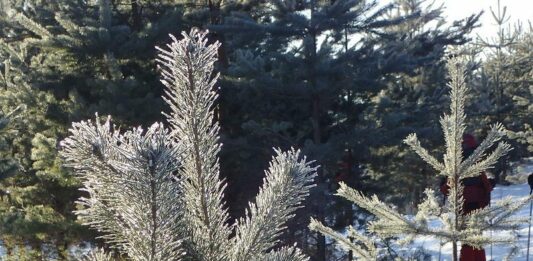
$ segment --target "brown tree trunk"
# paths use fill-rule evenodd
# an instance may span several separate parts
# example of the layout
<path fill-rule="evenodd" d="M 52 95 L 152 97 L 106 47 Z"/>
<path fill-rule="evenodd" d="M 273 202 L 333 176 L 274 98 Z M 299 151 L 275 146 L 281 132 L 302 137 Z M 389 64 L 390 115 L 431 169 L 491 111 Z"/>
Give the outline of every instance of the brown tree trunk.
<path fill-rule="evenodd" d="M 131 12 L 132 24 L 132 28 L 134 31 L 138 31 L 141 29 L 142 25 L 142 13 L 141 15 L 142 9 L 141 11 L 142 8 L 140 7 L 138 1 L 140 0 L 131 0 Z"/>
<path fill-rule="evenodd" d="M 218 60 L 221 66 L 225 69 L 228 67 L 229 63 L 228 57 L 226 53 L 226 49 L 225 38 L 224 34 L 220 33 L 212 33 L 213 39 L 219 41 L 221 45 L 218 51 Z M 220 2 L 216 2 L 212 0 L 209 0 L 208 3 L 209 12 L 210 24 L 214 25 L 221 24 L 221 17 Z"/>

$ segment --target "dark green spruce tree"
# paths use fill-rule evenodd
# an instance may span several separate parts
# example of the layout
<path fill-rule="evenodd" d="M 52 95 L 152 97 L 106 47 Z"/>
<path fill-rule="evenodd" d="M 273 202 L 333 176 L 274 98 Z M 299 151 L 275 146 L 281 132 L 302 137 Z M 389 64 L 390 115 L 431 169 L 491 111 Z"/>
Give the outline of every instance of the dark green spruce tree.
<path fill-rule="evenodd" d="M 472 16 L 448 28 L 441 26 L 433 30 L 426 29 L 423 25 L 438 18 L 437 11 L 425 12 L 414 10 L 394 15 L 388 13 L 403 7 L 401 1 L 380 8 L 375 1 L 338 0 L 334 1 L 273 1 L 263 4 L 257 4 L 247 11 L 235 11 L 220 25 L 211 26 L 216 32 L 223 34 L 229 54 L 230 65 L 223 77 L 220 114 L 222 125 L 229 142 L 240 148 L 241 154 L 228 156 L 247 157 L 251 168 L 239 167 L 243 169 L 234 172 L 241 183 L 246 176 L 250 180 L 261 180 L 248 174 L 247 169 L 254 169 L 258 161 L 268 157 L 268 147 L 274 144 L 284 147 L 296 144 L 304 148 L 307 154 L 321 162 L 319 184 L 311 197 L 309 209 L 321 220 L 339 222 L 339 228 L 351 221 L 350 217 L 333 218 L 334 206 L 329 206 L 331 189 L 336 186 L 336 181 L 344 178 L 340 173 L 345 170 L 356 187 L 362 187 L 368 168 L 361 164 L 372 160 L 367 146 L 374 144 L 372 134 L 358 135 L 373 129 L 363 125 L 366 107 L 373 105 L 372 100 L 383 89 L 387 88 L 387 81 L 395 79 L 392 74 L 404 74 L 412 76 L 421 73 L 415 70 L 441 58 L 443 46 L 466 43 L 465 34 L 473 27 L 478 17 Z M 301 244 L 307 244 L 309 236 L 315 238 L 317 250 L 310 246 L 306 249 L 315 260 L 324 260 L 328 257 L 323 236 L 310 234 L 295 224 L 292 238 L 300 238 Z M 420 23 L 419 33 L 412 35 L 407 23 Z M 230 185 L 237 178 L 229 176 Z M 408 27 L 402 31 L 396 28 Z M 300 223 L 305 227 L 306 221 Z"/>
<path fill-rule="evenodd" d="M 465 19 L 462 26 L 446 26 L 446 21 L 443 15 L 443 6 L 435 6 L 425 0 L 396 0 L 396 7 L 387 14 L 391 18 L 420 13 L 419 17 L 398 25 L 387 28 L 387 32 L 394 36 L 391 45 L 396 44 L 397 48 L 406 50 L 411 56 L 400 57 L 392 54 L 393 59 L 411 59 L 411 63 L 404 64 L 412 67 L 406 70 L 395 70 L 387 74 L 380 83 L 385 87 L 369 97 L 362 121 L 357 128 L 358 137 L 367 141 L 367 156 L 360 159 L 366 163 L 376 183 L 381 184 L 381 193 L 385 187 L 390 199 L 396 204 L 408 208 L 415 207 L 423 195 L 423 191 L 417 188 L 429 186 L 434 183 L 436 178 L 431 170 L 416 160 L 415 155 L 396 143 L 410 132 L 416 131 L 431 150 L 439 150 L 438 142 L 440 133 L 438 125 L 438 117 L 443 108 L 443 101 L 446 97 L 446 69 L 442 58 L 446 56 L 446 47 L 464 45 L 469 39 L 467 35 L 475 25 L 476 16 Z M 396 61 L 393 65 L 401 63 Z"/>
<path fill-rule="evenodd" d="M 149 3 L 136 1 L 126 5 L 110 0 L 87 1 L 35 1 L 9 1 L 8 8 L 3 8 L 4 15 L 0 19 L 0 64 L 2 72 L 0 95 L 2 110 L 9 111 L 21 104 L 26 104 L 27 108 L 19 117 L 11 132 L 6 137 L 7 145 L 2 151 L 19 163 L 19 169 L 12 177 L 0 181 L 0 188 L 11 191 L 12 201 L 2 201 L 0 215 L 1 220 L 0 235 L 12 255 L 17 246 L 30 245 L 40 256 L 43 244 L 48 245 L 53 258 L 66 259 L 68 246 L 85 240 L 94 241 L 94 234 L 88 232 L 77 223 L 73 214 L 75 199 L 80 196 L 79 183 L 62 165 L 57 153 L 58 141 L 65 137 L 70 122 L 93 116 L 96 111 L 107 114 L 113 114 L 118 125 L 125 127 L 159 119 L 163 103 L 161 99 L 162 89 L 157 79 L 153 59 L 155 52 L 154 46 L 167 39 L 167 34 L 179 32 L 181 13 L 179 6 L 174 6 L 168 1 L 154 1 Z M 33 256 L 27 259 L 41 258 Z"/>

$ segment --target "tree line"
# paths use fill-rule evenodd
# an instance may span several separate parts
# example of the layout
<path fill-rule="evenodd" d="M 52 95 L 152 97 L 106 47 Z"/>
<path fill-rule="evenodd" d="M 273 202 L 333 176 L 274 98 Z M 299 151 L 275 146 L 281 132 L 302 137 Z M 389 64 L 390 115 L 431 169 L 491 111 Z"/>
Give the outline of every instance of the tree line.
<path fill-rule="evenodd" d="M 80 207 L 74 202 L 86 193 L 79 190 L 82 183 L 64 163 L 59 153 L 60 141 L 66 138 L 72 122 L 93 118 L 95 113 L 113 116 L 113 123 L 121 130 L 165 120 L 160 112 L 172 113 L 161 98 L 166 90 L 159 81 L 155 47 L 169 43 L 168 33 L 176 35 L 192 28 L 208 29 L 210 44 L 218 40 L 216 71 L 220 73 L 218 97 L 212 117 L 220 123 L 220 175 L 227 184 L 223 196 L 228 208 L 228 223 L 233 224 L 243 216 L 250 200 L 258 193 L 273 147 L 284 149 L 296 147 L 319 164 L 315 187 L 282 236 L 284 243 L 294 243 L 315 260 L 326 260 L 330 247 L 322 235 L 308 230 L 309 214 L 333 228 L 341 228 L 362 218 L 349 204 L 332 196 L 341 181 L 361 191 L 388 196 L 387 200 L 409 211 L 422 201 L 425 188 L 436 182 L 435 171 L 416 158 L 400 141 L 414 131 L 433 154 L 443 150 L 438 120 L 447 103 L 447 74 L 444 61 L 451 49 L 469 55 L 467 80 L 473 87 L 469 97 L 472 101 L 465 111 L 476 119 L 469 128 L 477 135 L 486 136 L 488 123 L 502 122 L 508 129 L 514 149 L 509 155 L 508 161 L 519 159 L 531 151 L 531 34 L 531 25 L 524 24 L 516 28 L 507 29 L 505 14 L 494 12 L 501 25 L 496 39 L 482 41 L 471 34 L 481 14 L 474 14 L 459 21 L 447 21 L 442 16 L 443 6 L 433 6 L 422 0 L 398 0 L 381 7 L 376 2 L 347 0 L 325 1 L 133 1 L 106 0 L 19 1 L 3 1 L 0 32 L 1 108 L 6 113 L 17 110 L 16 116 L 2 133 L 0 191 L 2 195 L 0 210 L 2 241 L 10 252 L 23 244 L 39 249 L 45 243 L 52 245 L 60 257 L 66 258 L 69 245 L 84 241 L 96 242 L 97 233 L 81 225 L 73 213 Z M 504 162 L 493 171 L 505 173 Z M 27 255 L 42 255 L 38 251 Z"/>

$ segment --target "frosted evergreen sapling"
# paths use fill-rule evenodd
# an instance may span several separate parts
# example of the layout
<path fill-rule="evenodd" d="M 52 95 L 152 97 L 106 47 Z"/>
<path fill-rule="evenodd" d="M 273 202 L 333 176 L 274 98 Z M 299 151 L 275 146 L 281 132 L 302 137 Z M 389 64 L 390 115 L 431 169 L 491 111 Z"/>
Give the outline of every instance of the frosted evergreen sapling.
<path fill-rule="evenodd" d="M 286 260 L 308 260 L 296 247 L 284 247 L 274 250 L 278 245 L 278 237 L 283 231 L 285 222 L 293 216 L 293 212 L 308 194 L 316 169 L 295 150 L 284 152 L 277 150 L 264 179 L 264 183 L 257 196 L 254 203 L 250 203 L 245 215 L 233 225 L 228 225 L 228 216 L 223 197 L 225 182 L 219 178 L 218 154 L 221 146 L 218 141 L 219 126 L 214 120 L 213 106 L 217 96 L 215 91 L 218 75 L 212 75 L 219 43 L 207 44 L 206 33 L 193 29 L 189 34 L 183 33 L 182 41 L 172 37 L 172 43 L 165 48 L 157 48 L 160 52 L 158 61 L 162 74 L 162 81 L 166 88 L 165 100 L 171 108 L 171 113 L 166 116 L 170 124 L 169 131 L 160 123 L 156 123 L 145 131 L 140 127 L 122 134 L 108 120 L 102 123 L 98 120 L 74 123 L 69 137 L 62 142 L 63 149 L 61 153 L 83 182 L 83 188 L 90 196 L 79 200 L 84 209 L 76 211 L 83 223 L 101 232 L 105 240 L 131 260 L 197 260 L 201 261 Z M 108 259 L 108 255 L 99 250 L 93 254 L 93 260 Z"/>
<path fill-rule="evenodd" d="M 453 251 L 452 255 L 453 261 L 458 260 L 458 242 L 476 247 L 481 247 L 491 244 L 514 244 L 516 238 L 512 236 L 498 236 L 494 233 L 491 237 L 485 231 L 494 230 L 516 232 L 520 224 L 527 222 L 527 218 L 512 215 L 532 199 L 529 196 L 518 200 L 508 197 L 494 203 L 488 207 L 463 214 L 463 187 L 460 183 L 462 179 L 479 175 L 483 171 L 492 168 L 499 158 L 506 154 L 512 148 L 505 142 L 498 142 L 504 135 L 504 127 L 500 124 L 496 124 L 491 127 L 485 139 L 467 159 L 462 157 L 462 139 L 466 127 L 465 123 L 466 117 L 464 109 L 467 87 L 465 81 L 465 65 L 458 57 L 448 61 L 448 69 L 450 77 L 450 113 L 443 116 L 440 121 L 444 134 L 446 149 L 442 162 L 437 159 L 421 146 L 416 134 L 409 135 L 404 141 L 409 147 L 431 166 L 435 169 L 436 174 L 447 177 L 449 187 L 448 204 L 440 206 L 433 190 L 427 188 L 425 201 L 418 205 L 418 213 L 413 217 L 407 217 L 374 196 L 369 198 L 359 191 L 352 189 L 345 184 L 341 184 L 337 194 L 374 214 L 377 219 L 369 223 L 369 231 L 381 238 L 400 236 L 404 237 L 401 242 L 410 242 L 415 236 L 424 235 L 433 236 L 439 239 L 444 243 L 451 243 Z M 350 227 L 348 227 L 348 238 L 315 220 L 311 220 L 310 228 L 333 238 L 348 250 L 352 250 L 355 255 L 362 260 L 376 260 L 380 254 L 373 240 Z M 429 225 L 429 221 L 436 217 L 440 222 L 440 226 L 434 227 Z"/>

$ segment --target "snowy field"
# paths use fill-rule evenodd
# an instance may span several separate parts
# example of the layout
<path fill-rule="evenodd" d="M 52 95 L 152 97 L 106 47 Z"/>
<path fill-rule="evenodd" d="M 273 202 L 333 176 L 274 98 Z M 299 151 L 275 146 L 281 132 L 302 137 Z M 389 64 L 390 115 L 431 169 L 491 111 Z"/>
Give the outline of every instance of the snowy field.
<path fill-rule="evenodd" d="M 492 193 L 492 202 L 496 201 L 503 197 L 510 196 L 520 198 L 528 195 L 530 190 L 528 184 L 520 184 L 518 185 L 503 186 L 499 185 L 495 187 Z M 413 248 L 420 247 L 424 248 L 426 252 L 432 255 L 432 260 L 439 260 L 439 248 L 440 244 L 438 240 L 428 237 L 420 236 L 413 245 Z M 524 225 L 519 232 L 519 240 L 517 244 L 519 247 L 519 253 L 512 258 L 512 260 L 521 261 L 526 259 L 528 229 L 528 225 Z M 493 260 L 498 261 L 503 260 L 505 256 L 509 253 L 510 247 L 505 245 L 494 245 L 492 248 L 492 257 L 490 246 L 486 247 L 485 249 L 487 260 Z M 452 248 L 451 244 L 445 244 L 440 250 L 440 261 L 451 260 L 451 256 Z M 529 204 L 521 209 L 517 214 L 517 216 L 529 216 Z M 530 246 L 530 260 L 533 256 L 533 247 Z"/>
<path fill-rule="evenodd" d="M 402 249 L 396 249 L 400 252 L 412 252 L 419 248 L 423 248 L 425 253 L 431 254 L 431 261 L 450 261 L 452 249 L 451 244 L 446 244 L 441 247 L 439 241 L 427 236 L 420 236 L 413 244 Z M 529 195 L 530 189 L 527 183 L 522 184 L 511 185 L 507 186 L 497 185 L 492 192 L 492 203 L 504 197 L 510 196 L 517 199 Z M 517 243 L 520 251 L 510 260 L 522 261 L 526 260 L 528 229 L 528 224 L 524 224 L 519 232 L 519 239 Z M 491 250 L 490 245 L 485 248 L 487 260 L 501 261 L 509 254 L 510 247 L 505 245 L 493 245 Z M 526 182 L 528 173 L 533 173 L 533 158 L 527 159 L 528 164 L 516 165 L 514 173 L 518 174 L 511 179 Z M 528 204 L 521 209 L 516 215 L 519 216 L 529 216 L 529 211 L 530 205 Z M 75 247 L 71 247 L 70 252 L 73 254 L 81 252 L 86 252 L 90 245 L 83 248 Z M 5 251 L 0 241 L 0 260 L 4 259 L 1 257 L 5 255 Z M 530 247 L 530 259 L 533 259 L 533 241 Z M 346 252 L 336 247 L 339 254 Z M 55 260 L 53 258 L 48 260 Z"/>
<path fill-rule="evenodd" d="M 530 189 L 527 183 L 527 176 L 529 173 L 533 173 L 533 158 L 525 159 L 526 164 L 515 164 L 513 172 L 517 174 L 510 178 L 513 180 L 520 180 L 524 184 L 511 185 L 507 186 L 497 185 L 492 192 L 491 197 L 491 201 L 492 203 L 504 197 L 510 196 L 517 199 L 526 196 L 530 193 Z M 413 248 L 421 247 L 425 249 L 427 253 L 432 255 L 432 260 L 438 260 L 438 261 L 451 260 L 452 245 L 448 244 L 441 247 L 439 241 L 429 237 L 420 236 L 414 243 Z M 526 260 L 528 231 L 528 224 L 525 224 L 520 230 L 517 245 L 519 248 L 519 252 L 511 260 L 521 261 Z M 510 250 L 510 246 L 502 245 L 493 245 L 492 248 L 488 245 L 485 249 L 487 260 L 499 261 L 504 259 L 508 254 Z M 515 216 L 529 216 L 529 211 L 530 205 L 528 204 L 521 209 Z M 530 259 L 533 260 L 533 242 L 530 247 Z M 440 260 L 439 259 L 439 252 L 440 254 Z"/>

